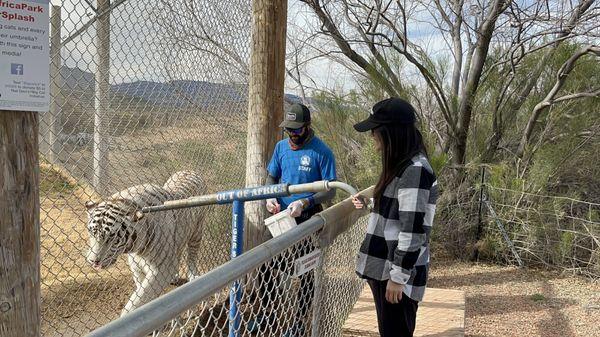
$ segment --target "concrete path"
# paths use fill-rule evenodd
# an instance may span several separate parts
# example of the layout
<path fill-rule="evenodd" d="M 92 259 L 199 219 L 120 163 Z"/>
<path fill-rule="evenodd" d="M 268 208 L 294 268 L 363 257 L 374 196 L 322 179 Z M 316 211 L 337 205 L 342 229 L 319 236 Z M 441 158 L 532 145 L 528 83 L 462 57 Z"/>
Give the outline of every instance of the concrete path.
<path fill-rule="evenodd" d="M 417 319 L 415 337 L 464 337 L 465 305 L 464 291 L 431 288 L 427 288 L 424 300 L 419 304 L 419 308 L 417 312 Z M 359 337 L 368 336 L 379 337 L 377 324 L 376 311 L 369 286 L 366 285 L 352 312 L 344 325 L 343 332 L 343 337 Z"/>

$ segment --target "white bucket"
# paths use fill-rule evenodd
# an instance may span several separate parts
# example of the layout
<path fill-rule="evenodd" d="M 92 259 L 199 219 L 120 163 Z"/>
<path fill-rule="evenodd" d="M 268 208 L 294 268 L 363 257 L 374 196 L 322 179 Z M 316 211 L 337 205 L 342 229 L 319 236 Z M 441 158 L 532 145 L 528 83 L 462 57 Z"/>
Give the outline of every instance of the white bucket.
<path fill-rule="evenodd" d="M 290 209 L 285 210 L 280 212 L 266 219 L 265 220 L 265 224 L 274 238 L 282 234 L 295 227 L 297 224 L 294 218 L 290 214 Z"/>

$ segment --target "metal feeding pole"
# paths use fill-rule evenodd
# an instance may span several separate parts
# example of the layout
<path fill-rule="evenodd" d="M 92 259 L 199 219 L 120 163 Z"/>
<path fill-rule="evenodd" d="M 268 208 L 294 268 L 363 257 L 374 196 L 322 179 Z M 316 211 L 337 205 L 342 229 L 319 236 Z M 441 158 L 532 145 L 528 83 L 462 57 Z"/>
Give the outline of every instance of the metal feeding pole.
<path fill-rule="evenodd" d="M 60 151 L 60 144 L 57 139 L 60 129 L 60 116 L 62 101 L 61 99 L 62 95 L 61 90 L 63 79 L 61 75 L 61 68 L 62 64 L 61 49 L 62 45 L 61 40 L 62 21 L 61 18 L 61 6 L 57 5 L 52 5 L 50 21 L 51 34 L 50 51 L 50 110 L 41 115 L 40 128 L 40 151 L 50 163 L 55 164 L 58 159 L 57 157 Z"/>

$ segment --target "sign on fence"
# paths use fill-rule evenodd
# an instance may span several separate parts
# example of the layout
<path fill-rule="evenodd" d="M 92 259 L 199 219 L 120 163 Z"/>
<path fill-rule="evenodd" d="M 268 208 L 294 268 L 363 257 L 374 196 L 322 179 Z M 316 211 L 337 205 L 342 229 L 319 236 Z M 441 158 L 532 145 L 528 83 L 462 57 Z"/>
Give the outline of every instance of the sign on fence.
<path fill-rule="evenodd" d="M 0 0 L 0 110 L 39 111 L 48 111 L 49 105 L 49 0 Z"/>
<path fill-rule="evenodd" d="M 321 256 L 321 249 L 316 249 L 316 250 L 301 257 L 295 260 L 294 267 L 294 278 L 304 274 L 317 267 Z"/>

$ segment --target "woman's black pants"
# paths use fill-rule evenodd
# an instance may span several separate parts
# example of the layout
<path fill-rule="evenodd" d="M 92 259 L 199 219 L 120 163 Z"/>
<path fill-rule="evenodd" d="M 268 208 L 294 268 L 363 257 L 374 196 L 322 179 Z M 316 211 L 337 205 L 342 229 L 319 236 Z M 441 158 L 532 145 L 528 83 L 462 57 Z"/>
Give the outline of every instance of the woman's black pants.
<path fill-rule="evenodd" d="M 404 293 L 401 300 L 398 304 L 392 304 L 385 299 L 386 287 L 388 281 L 368 280 L 368 283 L 372 291 L 377 313 L 379 332 L 381 337 L 412 337 L 415 327 L 416 315 L 418 307 L 418 302 L 410 298 Z"/>

